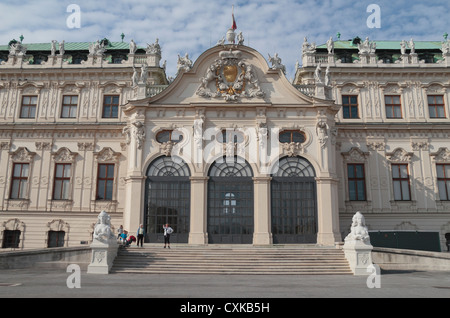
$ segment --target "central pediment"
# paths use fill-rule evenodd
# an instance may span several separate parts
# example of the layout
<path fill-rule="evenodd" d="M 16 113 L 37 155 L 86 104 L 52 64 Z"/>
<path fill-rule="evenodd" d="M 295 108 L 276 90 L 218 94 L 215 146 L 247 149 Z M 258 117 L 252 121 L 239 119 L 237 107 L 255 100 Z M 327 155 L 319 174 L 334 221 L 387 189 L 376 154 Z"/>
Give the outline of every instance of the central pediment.
<path fill-rule="evenodd" d="M 313 106 L 315 99 L 298 91 L 287 79 L 282 70 L 271 68 L 265 58 L 257 51 L 247 46 L 232 44 L 228 45 L 218 45 L 209 49 L 199 56 L 191 68 L 181 70 L 173 82 L 163 91 L 157 95 L 136 102 L 142 105 L 142 101 L 151 106 L 220 106 L 231 105 L 248 106 L 261 105 L 286 107 L 287 106 Z"/>

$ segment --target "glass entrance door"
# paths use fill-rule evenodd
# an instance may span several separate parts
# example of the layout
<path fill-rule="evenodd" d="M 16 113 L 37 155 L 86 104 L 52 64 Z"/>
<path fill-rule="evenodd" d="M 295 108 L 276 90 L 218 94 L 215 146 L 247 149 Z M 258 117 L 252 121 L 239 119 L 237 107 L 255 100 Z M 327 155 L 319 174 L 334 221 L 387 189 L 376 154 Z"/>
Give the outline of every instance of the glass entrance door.
<path fill-rule="evenodd" d="M 271 186 L 271 215 L 273 243 L 277 244 L 298 243 L 317 243 L 317 227 L 316 186 L 314 169 L 310 163 L 303 158 L 297 157 L 287 157 L 280 160 L 278 170 L 272 175 Z"/>
<path fill-rule="evenodd" d="M 187 165 L 183 162 L 174 162 L 171 157 L 160 157 L 153 162 L 150 166 L 147 173 L 147 182 L 145 216 L 146 242 L 164 242 L 163 231 L 163 225 L 167 223 L 175 230 L 171 236 L 171 242 L 178 243 L 188 243 L 190 216 L 190 189 L 189 170 Z"/>
<path fill-rule="evenodd" d="M 210 177 L 208 181 L 207 227 L 209 243 L 234 244 L 251 244 L 253 239 L 254 223 L 253 194 L 253 187 L 252 172 L 250 167 L 244 160 L 236 158 L 220 159 L 213 164 L 210 170 Z"/>

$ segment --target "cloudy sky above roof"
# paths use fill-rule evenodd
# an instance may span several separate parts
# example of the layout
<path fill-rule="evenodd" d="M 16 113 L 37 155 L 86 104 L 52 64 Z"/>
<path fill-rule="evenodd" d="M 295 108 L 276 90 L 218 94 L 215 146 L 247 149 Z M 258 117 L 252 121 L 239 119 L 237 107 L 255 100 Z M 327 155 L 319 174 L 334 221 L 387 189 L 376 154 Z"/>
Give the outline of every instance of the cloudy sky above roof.
<path fill-rule="evenodd" d="M 341 0 L 272 0 L 252 1 L 234 0 L 230 1 L 192 0 L 123 0 L 108 1 L 72 0 L 67 1 L 47 0 L 2 0 L 0 4 L 0 44 L 6 44 L 11 40 L 24 36 L 24 43 L 39 43 L 53 40 L 71 42 L 92 42 L 106 37 L 111 41 L 121 41 L 120 34 L 125 33 L 124 41 L 128 42 L 133 38 L 141 47 L 158 39 L 163 51 L 162 60 L 167 60 L 167 76 L 174 76 L 176 72 L 177 55 L 188 53 L 193 61 L 204 51 L 217 43 L 225 34 L 231 23 L 231 7 L 234 3 L 234 13 L 238 31 L 242 31 L 245 39 L 245 44 L 256 49 L 267 59 L 269 54 L 278 53 L 288 70 L 287 78 L 293 78 L 295 62 L 301 59 L 301 47 L 305 35 L 311 43 L 323 44 L 331 35 L 337 41 L 337 33 L 341 33 L 341 40 L 347 40 L 358 36 L 362 38 L 368 37 L 372 40 L 398 40 L 414 38 L 416 40 L 441 41 L 445 32 L 450 33 L 448 14 L 450 7 L 450 2 L 446 0 L 419 1 L 413 0 L 363 0 L 359 1 Z M 370 28 L 366 21 L 374 12 L 366 12 L 370 4 L 377 4 L 380 9 L 381 28 Z M 80 28 L 70 28 L 67 22 L 73 11 L 68 11 L 69 4 L 76 4 L 80 9 Z"/>

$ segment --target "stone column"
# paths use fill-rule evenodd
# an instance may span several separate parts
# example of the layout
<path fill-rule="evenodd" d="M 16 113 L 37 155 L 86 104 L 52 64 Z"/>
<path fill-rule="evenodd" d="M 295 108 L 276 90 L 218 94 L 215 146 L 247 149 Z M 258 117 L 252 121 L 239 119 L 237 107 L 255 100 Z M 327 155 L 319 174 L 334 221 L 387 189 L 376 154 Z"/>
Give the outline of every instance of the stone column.
<path fill-rule="evenodd" d="M 141 223 L 143 224 L 143 212 L 144 208 L 143 201 L 143 193 L 145 193 L 145 177 L 139 176 L 129 176 L 124 180 L 126 181 L 125 198 L 126 198 L 124 211 L 123 216 L 124 229 L 132 233 L 138 228 Z"/>
<path fill-rule="evenodd" d="M 198 176 L 199 177 L 192 176 L 194 177 L 190 177 L 191 183 L 191 190 L 190 213 L 190 223 L 189 244 L 198 245 L 204 245 L 208 243 L 208 236 L 206 227 L 207 217 L 207 187 L 208 177 Z"/>
<path fill-rule="evenodd" d="M 253 177 L 254 183 L 254 226 L 253 245 L 271 245 L 273 241 L 271 231 L 271 219 L 270 186 L 271 177 Z"/>
<path fill-rule="evenodd" d="M 338 186 L 339 180 L 334 178 L 326 177 L 316 178 L 317 186 L 317 200 L 318 224 L 317 245 L 334 246 L 336 242 L 341 242 L 339 227 L 339 218 L 338 195 Z"/>

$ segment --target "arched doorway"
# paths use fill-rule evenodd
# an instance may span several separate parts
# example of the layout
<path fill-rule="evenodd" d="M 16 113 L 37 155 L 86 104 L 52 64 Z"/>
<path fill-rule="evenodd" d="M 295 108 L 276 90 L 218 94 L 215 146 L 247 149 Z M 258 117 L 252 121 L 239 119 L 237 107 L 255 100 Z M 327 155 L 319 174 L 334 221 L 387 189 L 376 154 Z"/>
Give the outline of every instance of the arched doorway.
<path fill-rule="evenodd" d="M 301 157 L 285 157 L 280 160 L 276 170 L 272 175 L 271 186 L 271 220 L 273 243 L 277 244 L 296 243 L 317 243 L 317 203 L 315 173 L 313 166 L 305 159 Z"/>
<path fill-rule="evenodd" d="M 164 242 L 162 225 L 168 223 L 175 230 L 171 237 L 171 241 L 177 243 L 187 243 L 189 234 L 190 206 L 190 172 L 189 168 L 185 162 L 178 158 L 175 160 L 171 157 L 164 156 L 156 159 L 151 163 L 147 171 L 145 215 L 144 219 L 146 231 L 146 242 Z"/>
<path fill-rule="evenodd" d="M 207 227 L 209 243 L 236 244 L 248 244 L 252 243 L 253 233 L 254 229 L 253 174 L 251 167 L 245 160 L 237 157 L 225 157 L 219 159 L 214 162 L 209 171 L 207 206 Z"/>

